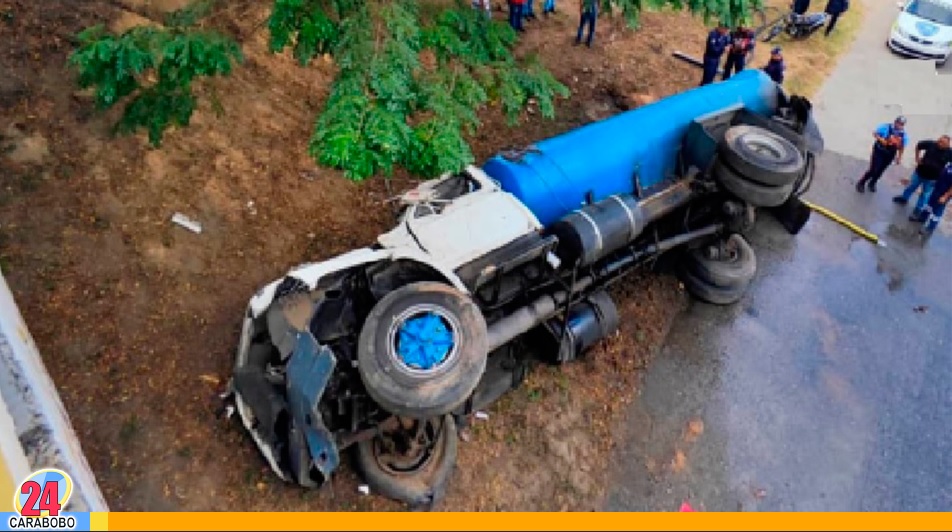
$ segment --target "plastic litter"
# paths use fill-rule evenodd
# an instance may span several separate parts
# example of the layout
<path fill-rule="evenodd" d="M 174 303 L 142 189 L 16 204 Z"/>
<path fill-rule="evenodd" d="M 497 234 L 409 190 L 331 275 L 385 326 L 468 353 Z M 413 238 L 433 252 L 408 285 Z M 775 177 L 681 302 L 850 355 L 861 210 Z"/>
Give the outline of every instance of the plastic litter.
<path fill-rule="evenodd" d="M 482 411 L 476 411 L 474 415 L 477 419 L 484 420 L 488 420 L 489 416 L 486 412 Z"/>
<path fill-rule="evenodd" d="M 358 492 L 359 492 L 363 495 L 368 495 L 370 494 L 370 490 L 369 486 L 365 484 L 362 484 L 358 486 Z"/>
<path fill-rule="evenodd" d="M 176 212 L 171 219 L 172 222 L 185 228 L 199 235 L 202 231 L 202 227 L 200 223 L 196 221 L 189 218 L 182 213 Z"/>
<path fill-rule="evenodd" d="M 695 510 L 691 507 L 687 501 L 683 501 L 679 509 L 679 512 L 694 512 Z"/>

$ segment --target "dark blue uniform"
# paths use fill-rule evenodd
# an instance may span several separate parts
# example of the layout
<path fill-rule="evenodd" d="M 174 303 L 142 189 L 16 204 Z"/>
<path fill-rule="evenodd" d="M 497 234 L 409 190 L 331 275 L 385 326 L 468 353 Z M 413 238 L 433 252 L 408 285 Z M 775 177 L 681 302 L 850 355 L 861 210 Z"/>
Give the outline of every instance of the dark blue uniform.
<path fill-rule="evenodd" d="M 782 84 L 784 80 L 785 67 L 785 63 L 783 59 L 775 60 L 771 59 L 763 69 L 774 82 L 778 84 Z"/>
<path fill-rule="evenodd" d="M 703 61 L 703 77 L 700 85 L 702 86 L 713 82 L 717 72 L 720 60 L 731 41 L 730 34 L 722 34 L 716 30 L 712 30 L 708 36 Z"/>

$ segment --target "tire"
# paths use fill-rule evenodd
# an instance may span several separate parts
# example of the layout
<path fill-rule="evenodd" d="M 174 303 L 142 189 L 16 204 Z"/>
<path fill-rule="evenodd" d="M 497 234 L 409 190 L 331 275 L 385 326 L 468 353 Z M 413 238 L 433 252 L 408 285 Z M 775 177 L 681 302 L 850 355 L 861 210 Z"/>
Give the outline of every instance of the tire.
<path fill-rule="evenodd" d="M 728 128 L 720 145 L 719 153 L 724 162 L 739 174 L 752 181 L 769 186 L 783 186 L 794 182 L 802 175 L 805 164 L 805 159 L 796 146 L 786 139 L 764 128 L 747 125 L 739 125 Z"/>
<path fill-rule="evenodd" d="M 421 422 L 427 424 L 427 429 L 438 424 L 439 428 L 435 443 L 424 451 L 427 455 L 419 461 L 412 460 L 405 455 L 401 457 L 411 467 L 395 467 L 393 461 L 387 459 L 395 456 L 382 452 L 386 437 L 381 435 L 356 443 L 356 460 L 358 471 L 372 491 L 389 498 L 403 502 L 412 506 L 431 505 L 442 499 L 449 479 L 453 472 L 456 464 L 458 451 L 458 436 L 457 427 L 452 415 L 446 415 Z"/>
<path fill-rule="evenodd" d="M 476 387 L 485 369 L 487 360 L 487 326 L 481 312 L 468 296 L 443 283 L 435 282 L 418 282 L 405 285 L 381 298 L 371 311 L 362 328 L 357 345 L 358 369 L 368 393 L 381 407 L 394 414 L 417 419 L 425 419 L 449 413 L 466 400 Z M 416 342 L 413 335 L 414 326 L 418 333 L 442 336 L 444 341 L 449 343 L 448 352 L 435 351 L 432 341 Z M 415 341 L 416 352 L 404 350 L 401 355 L 399 343 L 404 339 Z M 415 368 L 407 359 L 410 355 L 417 363 Z"/>
<path fill-rule="evenodd" d="M 722 288 L 728 288 L 748 285 L 755 276 L 757 269 L 756 255 L 747 241 L 740 235 L 735 233 L 729 236 L 725 243 L 728 250 L 732 252 L 727 259 L 713 258 L 708 257 L 705 252 L 709 245 L 689 251 L 687 255 L 687 268 L 690 273 L 706 284 Z"/>
<path fill-rule="evenodd" d="M 783 204 L 793 193 L 794 182 L 783 186 L 769 186 L 751 181 L 743 177 L 723 163 L 723 161 L 719 160 L 715 163 L 714 172 L 715 178 L 726 190 L 740 199 L 756 207 L 774 207 Z"/>
<path fill-rule="evenodd" d="M 700 300 L 711 304 L 725 306 L 733 304 L 737 302 L 744 296 L 749 285 L 749 283 L 728 287 L 721 287 L 712 285 L 703 281 L 693 274 L 686 268 L 682 267 L 679 272 L 679 276 L 690 294 Z"/>

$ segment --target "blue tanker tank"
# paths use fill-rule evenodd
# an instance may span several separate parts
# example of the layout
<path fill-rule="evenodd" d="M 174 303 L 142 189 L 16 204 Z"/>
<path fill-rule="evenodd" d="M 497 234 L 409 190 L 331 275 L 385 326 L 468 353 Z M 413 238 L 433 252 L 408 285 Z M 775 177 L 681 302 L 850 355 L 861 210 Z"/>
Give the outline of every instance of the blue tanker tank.
<path fill-rule="evenodd" d="M 538 143 L 518 160 L 511 160 L 501 155 L 494 156 L 483 165 L 484 171 L 529 208 L 545 227 L 582 206 L 590 193 L 594 202 L 615 194 L 634 193 L 637 186 L 646 189 L 658 184 L 675 172 L 678 153 L 685 134 L 694 119 L 740 103 L 750 111 L 762 115 L 773 114 L 777 99 L 777 85 L 761 70 L 745 70 L 726 81 L 695 88 L 648 105 L 582 127 Z"/>

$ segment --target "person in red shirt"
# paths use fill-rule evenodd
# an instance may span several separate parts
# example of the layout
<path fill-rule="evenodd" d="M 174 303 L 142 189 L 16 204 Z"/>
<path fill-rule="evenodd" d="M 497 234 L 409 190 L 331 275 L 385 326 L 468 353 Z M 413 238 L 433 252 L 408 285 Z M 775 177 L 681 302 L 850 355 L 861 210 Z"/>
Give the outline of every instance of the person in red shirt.
<path fill-rule="evenodd" d="M 752 56 L 755 44 L 755 35 L 751 30 L 742 26 L 738 26 L 731 34 L 731 47 L 727 54 L 724 67 L 722 80 L 728 80 L 734 73 L 738 73 L 744 69 L 748 60 Z"/>

